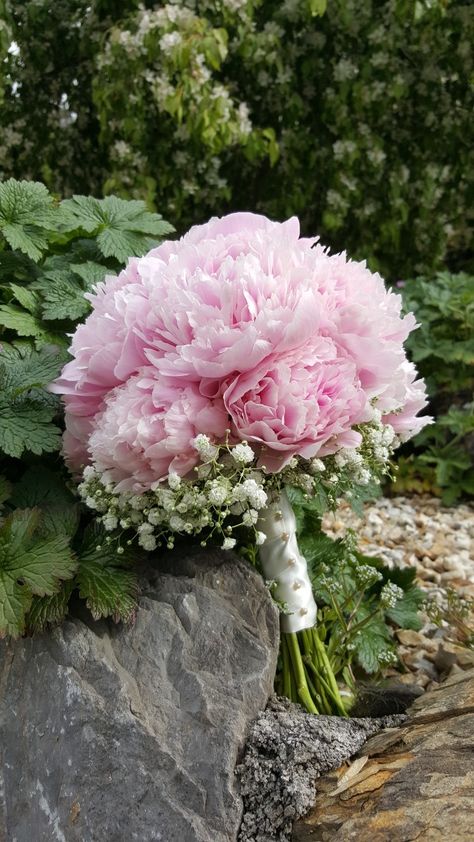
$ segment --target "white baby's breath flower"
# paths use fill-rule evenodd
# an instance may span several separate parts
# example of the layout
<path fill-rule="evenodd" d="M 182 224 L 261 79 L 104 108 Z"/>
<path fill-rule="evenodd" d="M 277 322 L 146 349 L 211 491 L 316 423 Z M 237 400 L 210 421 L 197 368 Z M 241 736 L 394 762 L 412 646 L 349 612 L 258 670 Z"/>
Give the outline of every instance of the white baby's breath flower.
<path fill-rule="evenodd" d="M 153 526 L 150 522 L 147 522 L 140 524 L 137 529 L 137 532 L 139 535 L 152 534 L 154 530 L 153 531 Z"/>
<path fill-rule="evenodd" d="M 173 472 L 168 475 L 168 484 L 170 488 L 174 491 L 179 489 L 181 485 L 181 477 L 177 474 Z"/>
<path fill-rule="evenodd" d="M 159 524 L 161 522 L 162 518 L 160 511 L 158 508 L 153 508 L 149 511 L 148 515 L 148 519 L 149 523 L 155 526 Z"/>
<path fill-rule="evenodd" d="M 236 539 L 230 537 L 226 537 L 223 542 L 222 547 L 222 549 L 227 550 L 233 549 L 235 547 L 236 543 Z"/>
<path fill-rule="evenodd" d="M 141 547 L 147 551 L 153 551 L 157 545 L 156 538 L 152 535 L 145 534 L 139 536 L 138 542 Z"/>
<path fill-rule="evenodd" d="M 315 458 L 311 460 L 310 465 L 310 471 L 313 475 L 314 474 L 325 471 L 325 466 L 324 462 L 320 459 L 319 458 Z"/>
<path fill-rule="evenodd" d="M 249 464 L 254 461 L 255 455 L 251 447 L 246 443 L 241 443 L 232 448 L 232 456 L 234 460 L 238 463 Z"/>
<path fill-rule="evenodd" d="M 112 531 L 117 528 L 118 524 L 118 519 L 115 515 L 107 514 L 102 517 L 102 522 L 106 531 Z"/>
<path fill-rule="evenodd" d="M 243 513 L 242 519 L 245 526 L 249 527 L 255 525 L 258 519 L 258 512 L 253 509 L 249 509 Z"/>
<path fill-rule="evenodd" d="M 256 535 L 256 543 L 259 547 L 265 543 L 267 537 L 265 533 L 257 530 Z"/>
<path fill-rule="evenodd" d="M 244 494 L 250 503 L 252 507 L 258 510 L 264 507 L 267 501 L 267 494 L 260 485 L 253 479 L 246 479 L 241 485 Z"/>
<path fill-rule="evenodd" d="M 227 499 L 229 494 L 229 490 L 227 484 L 222 481 L 218 480 L 213 480 L 210 484 L 207 496 L 210 503 L 214 506 L 222 506 Z"/>
<path fill-rule="evenodd" d="M 215 459 L 218 455 L 219 449 L 211 443 L 209 437 L 203 434 L 200 434 L 193 439 L 192 439 L 191 443 L 194 448 L 199 454 L 203 460 L 210 461 Z"/>

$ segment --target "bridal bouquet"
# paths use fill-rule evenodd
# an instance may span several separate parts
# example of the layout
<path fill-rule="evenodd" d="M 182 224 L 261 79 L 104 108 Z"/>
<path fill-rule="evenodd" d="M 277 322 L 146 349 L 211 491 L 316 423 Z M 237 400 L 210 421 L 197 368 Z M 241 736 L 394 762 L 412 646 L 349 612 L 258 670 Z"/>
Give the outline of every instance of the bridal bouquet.
<path fill-rule="evenodd" d="M 140 259 L 131 259 L 119 276 L 106 278 L 90 297 L 93 311 L 72 337 L 71 358 L 51 390 L 63 395 L 66 413 L 64 456 L 79 480 L 79 493 L 108 531 L 151 552 L 161 547 L 173 548 L 177 535 L 197 536 L 202 546 L 215 541 L 228 550 L 250 544 L 258 549 L 261 568 L 282 610 L 282 650 L 285 687 L 292 681 L 307 709 L 317 713 L 317 693 L 304 668 L 301 649 L 320 675 L 323 689 L 344 712 L 338 689 L 315 629 L 316 607 L 305 560 L 298 548 L 295 517 L 285 488 L 296 488 L 309 499 L 322 487 L 332 501 L 384 474 L 395 446 L 420 430 L 428 421 L 416 415 L 426 405 L 424 385 L 404 353 L 403 343 L 416 324 L 413 315 L 400 316 L 400 297 L 386 290 L 380 276 L 342 254 L 331 255 L 315 239 L 301 238 L 296 217 L 280 224 L 250 213 L 236 213 L 191 229 L 181 240 L 166 242 Z M 119 537 L 116 552 L 124 552 Z"/>

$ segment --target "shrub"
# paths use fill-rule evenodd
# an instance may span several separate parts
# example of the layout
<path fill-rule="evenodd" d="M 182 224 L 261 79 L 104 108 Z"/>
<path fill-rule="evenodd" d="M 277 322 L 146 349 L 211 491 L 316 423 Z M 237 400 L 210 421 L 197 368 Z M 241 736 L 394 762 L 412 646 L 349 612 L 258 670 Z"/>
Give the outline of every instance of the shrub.
<path fill-rule="evenodd" d="M 474 278 L 464 273 L 454 275 L 444 271 L 433 278 L 423 277 L 406 282 L 401 289 L 406 310 L 414 312 L 420 324 L 419 329 L 411 334 L 407 346 L 412 359 L 427 382 L 431 411 L 435 416 L 435 424 L 421 432 L 406 449 L 398 461 L 399 468 L 394 488 L 400 491 L 434 491 L 441 494 L 446 503 L 453 503 L 462 496 L 474 496 Z"/>
<path fill-rule="evenodd" d="M 180 230 L 215 213 L 231 209 L 260 210 L 277 219 L 298 213 L 307 232 L 319 231 L 324 242 L 364 258 L 392 279 L 440 270 L 447 257 L 457 268 L 469 265 L 473 217 L 468 188 L 472 185 L 471 96 L 468 83 L 473 67 L 474 16 L 466 2 L 439 0 L 363 0 L 329 0 L 325 14 L 325 0 L 232 0 L 191 0 L 166 4 L 78 0 L 36 1 L 7 0 L 2 25 L 17 46 L 2 64 L 4 98 L 0 174 L 41 178 L 61 194 L 105 190 L 140 198 L 164 208 Z"/>

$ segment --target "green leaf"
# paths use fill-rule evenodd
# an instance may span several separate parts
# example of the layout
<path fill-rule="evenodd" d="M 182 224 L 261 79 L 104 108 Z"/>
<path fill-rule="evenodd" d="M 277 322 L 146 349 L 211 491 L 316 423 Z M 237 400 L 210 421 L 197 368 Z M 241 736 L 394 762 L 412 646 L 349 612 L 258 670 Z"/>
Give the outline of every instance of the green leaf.
<path fill-rule="evenodd" d="M 53 413 L 50 409 L 42 407 L 29 400 L 22 400 L 10 401 L 0 394 L 0 450 L 9 456 L 20 458 L 24 451 L 30 451 L 38 455 L 44 452 L 52 452 L 59 449 L 60 443 L 61 430 L 52 423 Z"/>
<path fill-rule="evenodd" d="M 362 628 L 359 635 L 355 637 L 354 642 L 357 661 L 364 671 L 369 674 L 373 674 L 379 672 L 382 666 L 378 657 L 388 650 L 393 648 L 390 636 L 387 628 L 383 622 L 377 618 L 375 618 Z"/>
<path fill-rule="evenodd" d="M 21 336 L 40 336 L 43 332 L 43 328 L 40 321 L 30 313 L 14 305 L 2 305 L 0 308 L 0 325 L 15 331 Z"/>
<path fill-rule="evenodd" d="M 85 283 L 88 290 L 90 290 L 98 283 L 104 280 L 105 276 L 112 276 L 116 274 L 103 265 L 93 261 L 87 261 L 81 264 L 71 264 L 70 268 L 72 272 L 79 276 Z"/>
<path fill-rule="evenodd" d="M 126 201 L 113 196 L 100 200 L 91 197 L 76 195 L 72 199 L 64 200 L 62 205 L 70 216 L 74 225 L 97 237 L 97 242 L 104 257 L 113 257 L 124 264 L 130 256 L 141 256 L 160 241 L 166 235 L 174 231 L 173 227 L 163 220 L 159 214 L 151 214 L 143 201 Z"/>
<path fill-rule="evenodd" d="M 59 272 L 55 273 L 51 272 L 38 286 L 42 294 L 42 302 L 41 307 L 43 318 L 47 320 L 70 320 L 77 321 L 87 314 L 90 309 L 90 304 L 84 296 L 84 289 L 74 280 L 71 274 L 68 280 Z"/>
<path fill-rule="evenodd" d="M 136 613 L 138 588 L 136 576 L 132 571 L 123 568 L 130 563 L 130 556 L 118 556 L 115 544 L 106 545 L 105 540 L 106 534 L 95 524 L 86 531 L 82 548 L 79 552 L 79 567 L 77 577 L 80 597 L 86 600 L 86 604 L 95 619 L 102 617 L 111 617 L 117 622 L 121 620 L 127 622 L 131 621 Z M 96 546 L 102 546 L 99 551 Z"/>
<path fill-rule="evenodd" d="M 38 297 L 31 289 L 12 283 L 11 282 L 10 286 L 15 298 L 21 305 L 24 308 L 33 315 L 37 315 L 38 307 Z"/>
<path fill-rule="evenodd" d="M 12 249 L 17 249 L 25 253 L 34 261 L 38 261 L 41 257 L 48 244 L 48 230 L 54 229 L 56 222 L 56 215 L 53 200 L 44 184 L 36 182 L 18 181 L 10 179 L 0 185 L 0 231 L 3 235 Z"/>
<path fill-rule="evenodd" d="M 420 607 L 426 598 L 424 593 L 418 587 L 411 587 L 397 603 L 394 607 L 386 610 L 386 614 L 389 619 L 401 628 L 408 629 L 419 630 L 422 626 L 422 622 L 420 616 Z"/>
<path fill-rule="evenodd" d="M 65 353 L 60 352 L 56 349 L 46 348 L 37 351 L 30 347 L 22 356 L 18 355 L 16 359 L 5 361 L 2 367 L 3 371 L 0 377 L 0 382 L 3 389 L 8 390 L 9 396 L 15 397 L 25 391 L 47 385 L 58 375 L 67 357 Z M 0 353 L 0 362 L 2 358 Z"/>
<path fill-rule="evenodd" d="M 61 580 L 72 578 L 77 568 L 77 563 L 72 554 L 66 535 L 50 535 L 40 532 L 41 514 L 39 509 L 18 509 L 6 518 L 0 530 L 0 636 L 7 634 L 16 636 L 24 631 L 25 623 L 25 615 L 31 603 L 33 595 L 50 595 L 58 591 Z"/>
<path fill-rule="evenodd" d="M 64 582 L 59 592 L 48 596 L 33 596 L 26 620 L 27 631 L 31 634 L 39 633 L 52 626 L 62 623 L 68 612 L 69 601 L 74 588 L 74 581 L 68 581 Z"/>
<path fill-rule="evenodd" d="M 46 330 L 41 320 L 23 309 L 10 304 L 0 306 L 0 325 L 16 332 L 19 336 L 28 337 L 34 337 L 35 343 L 40 346 L 49 344 L 65 346 L 67 342 L 66 337 Z"/>

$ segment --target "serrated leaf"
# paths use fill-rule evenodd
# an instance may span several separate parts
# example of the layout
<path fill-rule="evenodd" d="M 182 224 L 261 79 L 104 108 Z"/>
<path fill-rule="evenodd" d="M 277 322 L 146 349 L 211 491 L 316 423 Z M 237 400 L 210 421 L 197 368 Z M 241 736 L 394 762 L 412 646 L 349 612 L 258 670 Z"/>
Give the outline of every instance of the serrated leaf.
<path fill-rule="evenodd" d="M 15 224 L 5 222 L 0 225 L 0 229 L 8 243 L 13 250 L 17 249 L 27 254 L 33 261 L 40 261 L 43 251 L 47 248 L 48 242 L 48 238 L 42 231 L 30 225 Z"/>
<path fill-rule="evenodd" d="M 78 554 L 79 558 L 79 566 L 76 579 L 80 597 L 86 600 L 86 604 L 95 619 L 102 617 L 112 617 L 116 622 L 121 621 L 129 622 L 136 613 L 138 588 L 137 579 L 133 572 L 124 568 L 130 564 L 130 555 L 118 556 L 115 544 L 105 545 L 106 534 L 96 524 L 86 530 L 82 547 Z M 102 548 L 97 551 L 97 545 Z"/>
<path fill-rule="evenodd" d="M 104 257 L 112 257 L 123 263 L 131 256 L 141 256 L 160 241 L 165 236 L 175 230 L 157 214 L 153 214 L 148 211 L 144 202 L 135 200 L 129 201 L 110 196 L 100 200 L 91 197 L 75 195 L 72 199 L 64 200 L 62 204 L 76 226 L 97 237 L 97 242 Z"/>
<path fill-rule="evenodd" d="M 67 536 L 63 535 L 43 535 L 39 530 L 41 522 L 41 512 L 37 509 L 22 509 L 15 511 L 6 518 L 0 530 L 0 636 L 7 634 L 15 636 L 23 632 L 25 624 L 25 614 L 31 603 L 33 595 L 50 595 L 58 591 L 61 580 L 72 578 L 77 568 L 77 563 L 72 554 Z"/>
<path fill-rule="evenodd" d="M 60 624 L 65 618 L 68 612 L 68 607 L 70 598 L 75 586 L 73 581 L 68 581 L 64 582 L 59 592 L 48 596 L 34 596 L 26 618 L 27 631 L 32 634 L 39 633 L 52 626 Z"/>
<path fill-rule="evenodd" d="M 0 395 L 0 450 L 9 456 L 20 458 L 24 451 L 30 451 L 38 455 L 44 452 L 52 452 L 59 449 L 61 432 L 59 428 L 52 423 L 52 413 L 48 408 L 40 407 L 29 400 L 21 401 L 6 401 L 5 396 Z"/>
<path fill-rule="evenodd" d="M 15 397 L 25 391 L 47 385 L 57 376 L 66 359 L 66 354 L 54 349 L 42 348 L 39 352 L 30 347 L 22 356 L 18 355 L 16 359 L 7 360 L 3 365 L 3 375 L 1 379 L 1 386 Z M 3 363 L 2 354 L 0 354 L 0 364 Z"/>
<path fill-rule="evenodd" d="M 392 641 L 389 630 L 383 620 L 380 616 L 374 616 L 367 624 L 361 628 L 359 633 L 353 639 L 357 661 L 367 674 L 373 674 L 377 672 L 381 669 L 381 664 L 379 658 L 381 654 L 392 648 Z M 359 622 L 366 619 L 371 612 L 369 605 L 362 605 L 360 610 L 357 615 L 357 621 Z"/>
<path fill-rule="evenodd" d="M 21 336 L 38 336 L 42 334 L 43 328 L 40 321 L 30 313 L 14 305 L 2 305 L 0 308 L 0 325 L 15 331 Z"/>
<path fill-rule="evenodd" d="M 393 608 L 386 609 L 386 615 L 391 621 L 401 628 L 408 629 L 419 630 L 423 624 L 420 617 L 420 607 L 425 599 L 425 595 L 419 588 L 411 587 L 400 600 L 398 600 Z"/>
<path fill-rule="evenodd" d="M 26 337 L 34 337 L 35 345 L 40 346 L 51 344 L 54 345 L 65 346 L 67 343 L 66 336 L 48 331 L 43 324 L 41 320 L 23 309 L 10 304 L 0 306 L 0 325 L 16 332 L 19 336 Z"/>
<path fill-rule="evenodd" d="M 86 285 L 87 289 L 90 290 L 98 283 L 104 280 L 105 276 L 112 276 L 116 274 L 103 265 L 93 261 L 87 261 L 81 264 L 72 264 L 70 268 L 72 272 L 79 276 Z"/>
<path fill-rule="evenodd" d="M 0 185 L 0 230 L 12 249 L 17 249 L 25 253 L 34 261 L 38 261 L 41 257 L 48 244 L 48 230 L 55 228 L 56 219 L 53 199 L 44 185 L 37 182 L 18 181 L 10 179 Z"/>
<path fill-rule="evenodd" d="M 38 296 L 29 288 L 25 287 L 12 283 L 11 282 L 10 287 L 16 300 L 18 301 L 20 305 L 33 315 L 37 315 L 38 305 Z"/>
<path fill-rule="evenodd" d="M 43 318 L 47 320 L 78 320 L 87 314 L 90 309 L 90 305 L 81 286 L 73 280 L 72 276 L 68 279 L 61 277 L 53 278 L 51 274 L 37 287 L 41 290 L 42 296 L 41 307 Z"/>
<path fill-rule="evenodd" d="M 356 655 L 358 663 L 366 673 L 371 674 L 377 673 L 381 668 L 379 656 L 386 652 L 389 647 L 389 641 L 386 636 L 380 634 L 369 628 L 364 630 L 364 632 L 359 639 L 356 639 L 355 646 Z"/>

